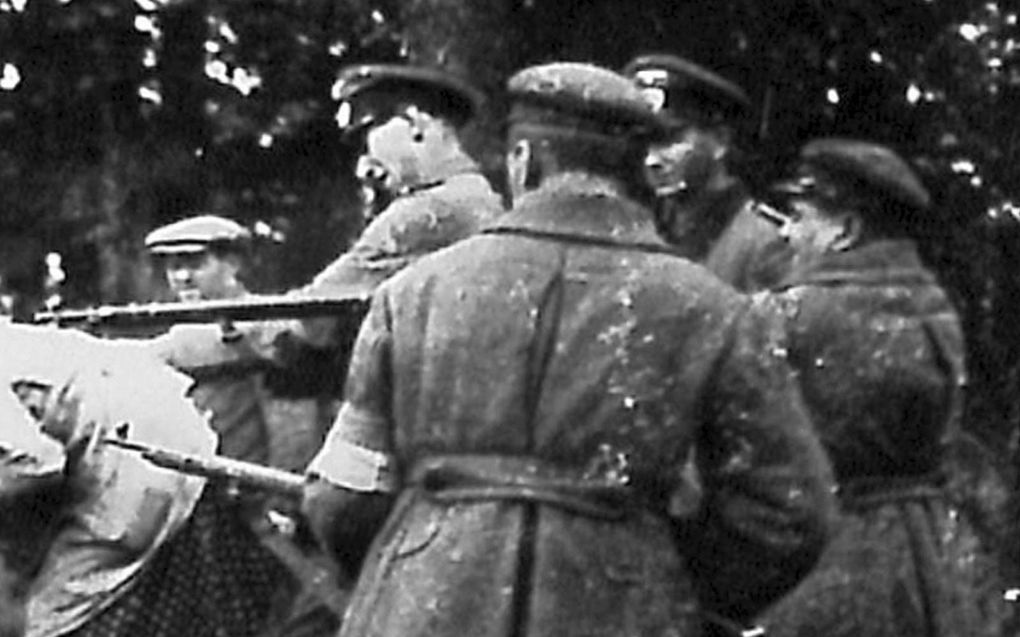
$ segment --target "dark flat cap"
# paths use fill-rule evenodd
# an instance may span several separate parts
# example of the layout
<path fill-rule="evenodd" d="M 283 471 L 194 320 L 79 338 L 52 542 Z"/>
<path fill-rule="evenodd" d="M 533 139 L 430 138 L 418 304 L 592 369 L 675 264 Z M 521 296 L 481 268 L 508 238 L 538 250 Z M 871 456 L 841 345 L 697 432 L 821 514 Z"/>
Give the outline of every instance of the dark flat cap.
<path fill-rule="evenodd" d="M 433 116 L 447 120 L 457 127 L 463 126 L 476 116 L 485 100 L 482 93 L 456 76 L 439 69 L 395 64 L 376 64 L 347 67 L 340 74 L 332 90 L 333 98 L 339 102 L 336 120 L 339 127 L 346 132 L 386 121 L 401 106 L 412 105 Z"/>
<path fill-rule="evenodd" d="M 509 79 L 507 89 L 515 107 L 511 114 L 511 120 L 534 117 L 548 124 L 570 126 L 608 135 L 638 135 L 655 136 L 662 133 L 663 123 L 635 85 L 627 78 L 611 70 L 590 64 L 571 62 L 557 62 L 524 68 Z"/>
<path fill-rule="evenodd" d="M 145 246 L 152 254 L 173 254 L 202 252 L 214 244 L 230 244 L 242 242 L 250 239 L 251 235 L 247 229 L 232 220 L 213 215 L 200 215 L 183 219 L 156 229 L 149 233 L 145 239 Z"/>
<path fill-rule="evenodd" d="M 801 178 L 782 183 L 777 190 L 789 193 L 805 192 L 818 177 L 820 171 L 826 177 L 854 183 L 879 195 L 916 210 L 926 210 L 930 205 L 930 194 L 908 163 L 888 147 L 866 141 L 840 138 L 821 138 L 809 142 L 799 152 Z"/>
<path fill-rule="evenodd" d="M 746 93 L 740 86 L 689 60 L 670 54 L 651 54 L 636 57 L 623 68 L 622 74 L 630 78 L 638 85 L 655 108 L 668 118 L 676 120 L 726 120 L 739 117 L 751 111 L 752 105 Z"/>

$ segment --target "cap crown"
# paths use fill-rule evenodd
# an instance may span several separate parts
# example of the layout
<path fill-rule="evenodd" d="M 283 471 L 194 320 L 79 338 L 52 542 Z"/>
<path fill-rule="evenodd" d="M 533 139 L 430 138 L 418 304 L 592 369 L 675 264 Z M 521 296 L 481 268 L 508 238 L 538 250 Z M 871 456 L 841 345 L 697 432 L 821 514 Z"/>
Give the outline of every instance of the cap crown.
<path fill-rule="evenodd" d="M 552 119 L 560 118 L 582 126 L 587 125 L 611 133 L 614 128 L 633 133 L 644 131 L 652 133 L 661 128 L 661 122 L 635 85 L 626 78 L 610 70 L 584 63 L 559 62 L 524 68 L 509 79 L 507 89 L 512 99 L 521 104 L 539 107 Z"/>
<path fill-rule="evenodd" d="M 153 230 L 145 237 L 145 247 L 155 254 L 163 254 L 193 252 L 199 252 L 208 248 L 210 244 L 217 243 L 229 244 L 249 239 L 251 235 L 249 231 L 235 221 L 214 215 L 200 215 L 180 220 Z"/>
<path fill-rule="evenodd" d="M 916 174 L 906 161 L 889 148 L 875 143 L 859 140 L 839 138 L 824 138 L 811 141 L 801 149 L 800 158 L 807 168 L 819 168 L 838 178 L 849 179 L 874 192 L 916 210 L 924 210 L 930 207 L 930 195 Z"/>
<path fill-rule="evenodd" d="M 673 119 L 713 119 L 724 120 L 744 115 L 752 109 L 751 102 L 745 91 L 738 85 L 695 63 L 671 54 L 651 54 L 637 57 L 625 66 L 622 73 L 636 83 L 656 110 Z"/>
<path fill-rule="evenodd" d="M 463 126 L 475 117 L 485 101 L 481 92 L 457 77 L 440 69 L 390 64 L 348 66 L 340 74 L 333 88 L 333 97 L 340 102 L 337 114 L 337 122 L 341 129 L 347 131 L 361 129 L 386 120 L 402 105 L 412 105 L 434 116 L 448 120 L 457 127 Z"/>

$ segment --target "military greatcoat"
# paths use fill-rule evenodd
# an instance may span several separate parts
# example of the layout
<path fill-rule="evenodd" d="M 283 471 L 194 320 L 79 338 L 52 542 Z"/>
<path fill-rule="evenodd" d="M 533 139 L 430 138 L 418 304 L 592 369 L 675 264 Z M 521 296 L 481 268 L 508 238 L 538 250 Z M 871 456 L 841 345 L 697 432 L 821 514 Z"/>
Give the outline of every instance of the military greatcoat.
<path fill-rule="evenodd" d="M 977 603 L 978 580 L 983 577 L 974 532 L 942 495 L 943 442 L 956 408 L 963 379 L 964 342 L 958 317 L 933 275 L 923 267 L 912 242 L 886 240 L 847 252 L 830 254 L 812 266 L 794 272 L 776 297 L 787 316 L 791 359 L 800 376 L 803 395 L 833 463 L 839 484 L 841 511 L 838 532 L 810 576 L 763 617 L 768 634 L 780 637 L 823 635 L 830 637 L 936 637 L 996 635 L 998 598 Z"/>
<path fill-rule="evenodd" d="M 525 196 L 514 210 L 479 235 L 423 259 L 380 286 L 355 347 L 344 406 L 326 446 L 343 441 L 394 455 L 400 495 L 365 562 L 340 634 L 361 636 L 433 636 L 698 635 L 700 630 L 688 556 L 716 556 L 720 579 L 752 587 L 765 576 L 753 562 L 727 562 L 724 547 L 733 541 L 755 546 L 758 555 L 791 561 L 817 553 L 824 539 L 829 486 L 827 468 L 792 385 L 778 331 L 751 308 L 749 302 L 696 265 L 677 257 L 657 236 L 648 211 L 575 175 Z M 688 513 L 689 532 L 679 547 L 668 512 L 671 495 L 686 488 L 680 469 L 691 450 L 697 450 L 705 494 Z"/>
<path fill-rule="evenodd" d="M 502 211 L 501 200 L 469 158 L 463 157 L 458 161 L 438 168 L 435 173 L 442 178 L 434 183 L 419 186 L 393 200 L 387 208 L 367 226 L 353 246 L 316 276 L 312 283 L 302 290 L 307 294 L 325 296 L 351 288 L 373 287 L 420 257 L 476 233 L 482 226 L 496 218 Z"/>

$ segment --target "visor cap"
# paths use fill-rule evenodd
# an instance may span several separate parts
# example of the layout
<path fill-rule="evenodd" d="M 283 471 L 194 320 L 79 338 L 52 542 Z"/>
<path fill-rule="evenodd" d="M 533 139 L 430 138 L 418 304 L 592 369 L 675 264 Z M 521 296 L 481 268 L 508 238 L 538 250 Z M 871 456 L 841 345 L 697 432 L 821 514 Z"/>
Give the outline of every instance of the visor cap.
<path fill-rule="evenodd" d="M 372 125 L 385 122 L 402 107 L 413 106 L 435 117 L 447 120 L 458 129 L 471 121 L 479 112 L 485 100 L 482 93 L 456 76 L 440 69 L 396 64 L 373 64 L 347 67 L 342 71 L 333 87 L 333 98 L 340 103 L 335 117 L 337 124 L 346 136 L 356 133 Z"/>
<path fill-rule="evenodd" d="M 824 138 L 811 141 L 802 148 L 799 154 L 798 176 L 777 185 L 776 191 L 791 194 L 802 194 L 818 188 L 820 184 L 830 183 L 835 187 L 863 189 L 873 195 L 893 201 L 913 211 L 926 211 L 931 205 L 930 195 L 915 172 L 905 160 L 888 147 L 866 141 L 841 138 Z"/>
<path fill-rule="evenodd" d="M 634 81 L 657 112 L 672 122 L 723 122 L 741 118 L 751 112 L 752 106 L 750 99 L 741 87 L 717 74 L 689 60 L 670 54 L 650 54 L 637 57 L 625 66 L 622 73 Z"/>

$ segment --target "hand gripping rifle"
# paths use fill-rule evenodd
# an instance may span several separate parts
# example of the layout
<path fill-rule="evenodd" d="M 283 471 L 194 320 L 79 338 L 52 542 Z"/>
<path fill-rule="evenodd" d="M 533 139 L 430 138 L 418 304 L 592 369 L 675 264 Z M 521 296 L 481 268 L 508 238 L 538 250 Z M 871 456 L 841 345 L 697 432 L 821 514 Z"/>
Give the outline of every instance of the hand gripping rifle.
<path fill-rule="evenodd" d="M 264 295 L 241 299 L 213 300 L 185 302 L 134 304 L 119 306 L 106 306 L 77 310 L 42 311 L 35 314 L 32 323 L 53 323 L 62 327 L 68 326 L 91 328 L 144 327 L 163 327 L 181 323 L 226 323 L 294 318 L 321 317 L 365 313 L 371 290 L 353 288 L 329 297 L 306 297 L 282 295 Z"/>

